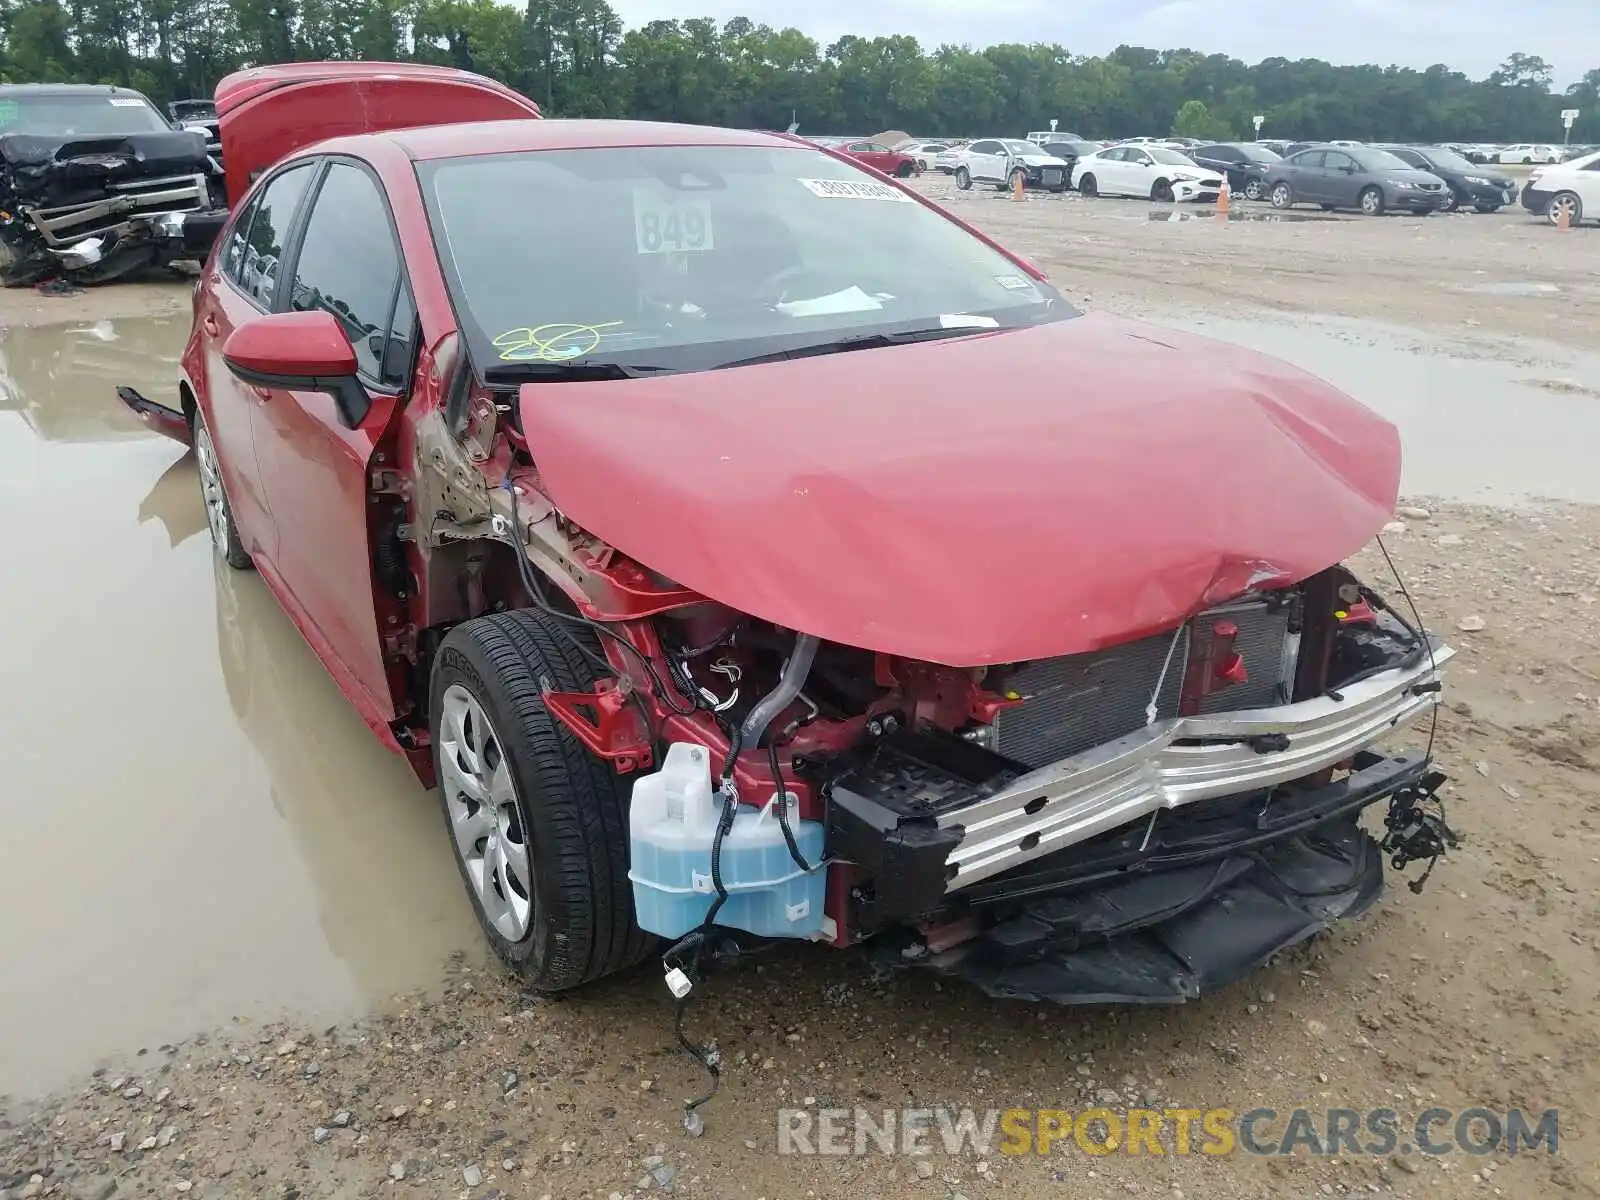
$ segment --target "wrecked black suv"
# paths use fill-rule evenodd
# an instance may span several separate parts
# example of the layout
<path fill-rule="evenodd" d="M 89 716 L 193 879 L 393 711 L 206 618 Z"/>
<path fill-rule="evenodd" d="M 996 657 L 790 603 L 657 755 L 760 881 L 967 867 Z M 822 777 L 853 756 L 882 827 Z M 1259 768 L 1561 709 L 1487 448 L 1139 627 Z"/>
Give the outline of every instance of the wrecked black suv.
<path fill-rule="evenodd" d="M 138 269 L 187 259 L 203 261 L 227 213 L 222 174 L 202 132 L 178 128 L 140 92 L 113 86 L 34 84 L 0 86 L 0 283 L 12 287 L 55 275 L 86 283 L 105 281 Z"/>

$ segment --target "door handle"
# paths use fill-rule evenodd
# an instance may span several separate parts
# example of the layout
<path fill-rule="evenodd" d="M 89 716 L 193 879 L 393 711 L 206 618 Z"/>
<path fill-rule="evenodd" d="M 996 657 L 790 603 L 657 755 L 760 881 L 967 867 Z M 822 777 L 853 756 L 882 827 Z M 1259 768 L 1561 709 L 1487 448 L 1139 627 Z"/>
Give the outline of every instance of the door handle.
<path fill-rule="evenodd" d="M 202 320 L 202 330 L 209 336 L 213 337 L 218 336 L 220 332 L 220 328 L 214 317 L 210 315 L 206 315 Z"/>

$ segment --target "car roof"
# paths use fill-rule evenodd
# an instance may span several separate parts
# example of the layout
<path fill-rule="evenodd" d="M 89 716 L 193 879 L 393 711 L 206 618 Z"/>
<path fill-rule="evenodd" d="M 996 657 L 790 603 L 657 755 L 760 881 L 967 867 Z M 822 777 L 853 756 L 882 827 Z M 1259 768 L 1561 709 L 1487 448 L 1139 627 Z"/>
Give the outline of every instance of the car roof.
<path fill-rule="evenodd" d="M 803 139 L 776 133 L 662 122 L 596 119 L 531 119 L 490 121 L 409 128 L 338 139 L 341 144 L 376 139 L 394 142 L 413 160 L 421 161 L 478 155 L 571 149 L 685 146 L 730 146 L 794 148 L 813 144 Z"/>
<path fill-rule="evenodd" d="M 54 83 L 31 83 L 27 84 L 0 84 L 0 97 L 81 95 L 88 96 L 122 96 L 149 99 L 135 89 L 109 85 Z"/>

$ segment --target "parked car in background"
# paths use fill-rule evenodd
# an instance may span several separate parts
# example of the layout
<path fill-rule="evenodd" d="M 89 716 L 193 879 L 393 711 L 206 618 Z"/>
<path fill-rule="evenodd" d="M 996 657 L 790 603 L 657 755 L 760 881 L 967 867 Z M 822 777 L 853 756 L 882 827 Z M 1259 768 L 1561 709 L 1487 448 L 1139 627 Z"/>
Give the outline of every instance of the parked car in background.
<path fill-rule="evenodd" d="M 1218 143 L 1196 147 L 1190 154 L 1196 163 L 1211 170 L 1223 173 L 1228 180 L 1230 191 L 1250 200 L 1262 200 L 1267 196 L 1266 175 L 1271 166 L 1281 160 L 1281 156 L 1263 146 L 1252 143 Z"/>
<path fill-rule="evenodd" d="M 1503 148 L 1496 155 L 1496 161 L 1502 164 L 1553 164 L 1561 161 L 1562 153 L 1561 148 L 1551 144 L 1514 144 Z"/>
<path fill-rule="evenodd" d="M 933 169 L 947 175 L 952 175 L 964 159 L 966 148 L 971 143 L 964 142 L 950 144 L 948 148 L 935 156 L 933 162 Z"/>
<path fill-rule="evenodd" d="M 1553 224 L 1558 224 L 1564 215 L 1571 225 L 1577 226 L 1586 216 L 1600 220 L 1600 152 L 1594 152 L 1580 158 L 1538 168 L 1531 172 L 1521 194 L 1523 207 L 1529 211 L 1543 216 Z"/>
<path fill-rule="evenodd" d="M 1069 142 L 1086 140 L 1081 135 L 1070 131 L 1035 131 L 1027 133 L 1024 140 L 1043 146 L 1057 142 Z"/>
<path fill-rule="evenodd" d="M 1217 172 L 1202 166 L 1183 153 L 1158 145 L 1129 143 L 1108 148 L 1080 160 L 1076 169 L 1077 187 L 1082 194 L 1090 197 L 1098 195 L 1138 197 L 1164 202 L 1179 202 L 1215 200 L 1220 193 L 1223 177 Z"/>
<path fill-rule="evenodd" d="M 1071 166 L 1034 143 L 1021 139 L 990 139 L 974 141 L 966 149 L 954 173 L 957 186 L 965 191 L 975 183 L 989 183 L 1003 189 L 1015 187 L 1016 178 L 1020 175 L 1025 186 L 1057 192 L 1065 191 L 1069 185 Z"/>
<path fill-rule="evenodd" d="M 1097 153 L 1104 148 L 1102 143 L 1086 140 L 1049 142 L 1043 145 L 1045 152 L 1054 156 L 1069 164 L 1068 184 L 1075 187 L 1074 180 L 1077 163 L 1086 156 Z"/>
<path fill-rule="evenodd" d="M 882 144 L 868 140 L 856 140 L 837 138 L 816 138 L 812 140 L 818 144 L 841 152 L 884 174 L 900 178 L 910 178 L 919 172 L 918 160 L 910 155 L 899 153 Z"/>
<path fill-rule="evenodd" d="M 1289 141 L 1277 139 L 1257 140 L 1251 144 L 1271 151 L 1276 155 L 1282 158 L 1288 151 L 1290 146 L 1295 144 Z"/>
<path fill-rule="evenodd" d="M 57 274 L 84 283 L 104 282 L 144 268 L 181 260 L 204 261 L 227 212 L 222 168 L 210 157 L 204 132 L 175 127 L 170 117 L 137 90 L 103 85 L 23 84 L 0 86 L 0 284 L 14 287 Z"/>
<path fill-rule="evenodd" d="M 1444 181 L 1448 190 L 1447 202 L 1440 206 L 1441 211 L 1451 211 L 1459 207 L 1471 207 L 1482 213 L 1493 213 L 1516 198 L 1518 187 L 1516 181 L 1508 175 L 1474 164 L 1452 149 L 1435 146 L 1384 146 L 1387 151 L 1411 166 L 1430 173 Z"/>
<path fill-rule="evenodd" d="M 174 124 L 181 128 L 194 130 L 202 133 L 206 139 L 207 151 L 220 164 L 222 160 L 222 151 L 220 139 L 220 124 L 215 102 L 211 100 L 191 99 L 181 99 L 170 102 L 167 106 L 167 110 Z"/>
<path fill-rule="evenodd" d="M 950 148 L 948 142 L 936 141 L 921 142 L 913 141 L 895 146 L 894 152 L 908 156 L 915 161 L 918 172 L 924 172 L 933 168 L 937 157 Z"/>
<path fill-rule="evenodd" d="M 1449 190 L 1439 176 L 1417 169 L 1386 151 L 1369 147 L 1336 148 L 1331 146 L 1310 148 L 1291 155 L 1273 166 L 1268 176 L 1269 195 L 1275 208 L 1287 209 L 1301 203 L 1316 203 L 1326 210 L 1352 207 L 1374 217 L 1394 208 L 1404 208 L 1420 215 L 1436 211 L 1450 201 Z"/>

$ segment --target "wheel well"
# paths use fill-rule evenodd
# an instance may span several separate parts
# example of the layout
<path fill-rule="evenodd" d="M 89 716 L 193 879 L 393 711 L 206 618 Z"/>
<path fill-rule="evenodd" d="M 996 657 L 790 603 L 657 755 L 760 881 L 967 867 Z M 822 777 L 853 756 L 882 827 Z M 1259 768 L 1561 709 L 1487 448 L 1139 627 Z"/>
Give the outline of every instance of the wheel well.
<path fill-rule="evenodd" d="M 197 407 L 197 401 L 187 379 L 179 382 L 179 393 L 181 408 L 187 424 L 193 429 Z"/>

